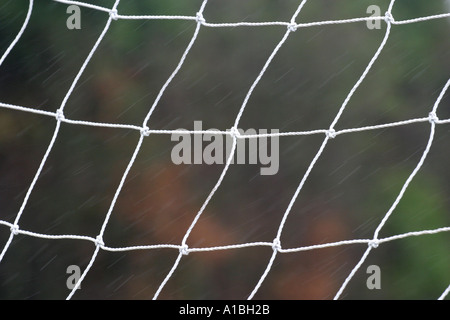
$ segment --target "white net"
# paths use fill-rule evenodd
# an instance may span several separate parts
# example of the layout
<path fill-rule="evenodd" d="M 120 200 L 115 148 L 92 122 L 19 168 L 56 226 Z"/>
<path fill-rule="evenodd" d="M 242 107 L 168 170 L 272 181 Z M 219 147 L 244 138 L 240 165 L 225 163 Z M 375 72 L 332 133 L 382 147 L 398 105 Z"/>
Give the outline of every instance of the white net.
<path fill-rule="evenodd" d="M 127 287 L 127 292 L 135 291 L 124 297 L 176 298 L 340 298 L 348 294 L 351 298 L 351 283 L 358 282 L 353 289 L 360 294 L 368 276 L 365 271 L 366 264 L 379 264 L 384 275 L 383 258 L 374 253 L 405 240 L 417 241 L 425 244 L 411 250 L 420 258 L 428 250 L 439 247 L 426 241 L 432 237 L 444 247 L 444 258 L 441 251 L 430 253 L 424 266 L 430 266 L 429 269 L 422 269 L 422 265 L 415 267 L 426 275 L 441 274 L 433 269 L 445 269 L 446 276 L 438 278 L 438 288 L 433 288 L 434 291 L 424 289 L 414 282 L 416 275 L 408 274 L 408 280 L 424 298 L 447 298 L 450 288 L 449 255 L 445 256 L 450 228 L 447 202 L 428 197 L 430 193 L 417 191 L 414 183 L 421 185 L 423 180 L 415 181 L 426 165 L 430 154 L 437 143 L 439 146 L 439 162 L 448 157 L 445 134 L 447 134 L 450 119 L 444 116 L 449 112 L 444 110 L 450 79 L 448 79 L 449 42 L 443 44 L 436 34 L 420 34 L 415 37 L 427 37 L 425 47 L 431 52 L 438 42 L 443 46 L 441 57 L 437 53 L 422 52 L 416 54 L 433 54 L 442 74 L 434 73 L 432 94 L 428 94 L 424 108 L 412 107 L 399 116 L 394 109 L 409 109 L 399 105 L 406 101 L 395 101 L 395 93 L 388 98 L 383 96 L 384 90 L 402 91 L 406 82 L 411 83 L 415 77 L 428 76 L 427 69 L 432 68 L 425 63 L 412 68 L 410 75 L 391 76 L 396 79 L 405 79 L 396 86 L 388 81 L 386 68 L 377 73 L 377 64 L 380 59 L 392 59 L 392 75 L 395 71 L 396 58 L 404 60 L 413 59 L 403 52 L 403 57 L 395 56 L 395 42 L 402 37 L 402 28 L 414 27 L 412 30 L 421 30 L 431 24 L 436 24 L 437 28 L 449 28 L 450 13 L 432 13 L 420 17 L 396 18 L 396 4 L 403 1 L 381 1 L 376 4 L 386 13 L 380 16 L 370 16 L 304 22 L 310 13 L 308 7 L 315 8 L 309 1 L 277 3 L 280 12 L 290 17 L 284 21 L 268 20 L 262 22 L 250 22 L 244 19 L 238 22 L 212 22 L 207 10 L 218 10 L 226 16 L 228 13 L 225 9 L 232 6 L 204 0 L 192 15 L 190 11 L 187 15 L 144 15 L 126 14 L 127 7 L 123 9 L 120 8 L 127 5 L 119 0 L 115 0 L 110 7 L 108 2 L 41 1 L 39 7 L 51 7 L 64 12 L 68 5 L 76 5 L 82 8 L 82 15 L 95 18 L 97 22 L 103 18 L 103 24 L 97 34 L 88 28 L 99 29 L 98 25 L 85 26 L 83 20 L 83 29 L 96 39 L 89 38 L 86 43 L 93 40 L 73 78 L 68 72 L 57 84 L 66 88 L 58 107 L 52 110 L 48 100 L 29 107 L 14 103 L 0 102 L 3 114 L 27 113 L 56 122 L 52 134 L 36 133 L 45 137 L 40 141 L 44 141 L 46 137 L 48 145 L 33 174 L 25 174 L 28 185 L 24 191 L 22 184 L 16 188 L 21 190 L 13 198 L 5 192 L 2 202 L 11 204 L 5 205 L 0 224 L 5 227 L 5 241 L 0 255 L 0 267 L 23 256 L 30 266 L 35 258 L 57 241 L 74 240 L 70 242 L 76 248 L 80 248 L 82 242 L 96 247 L 90 252 L 89 246 L 76 249 L 80 251 L 80 262 L 67 262 L 72 260 L 64 258 L 60 265 L 78 264 L 82 266 L 82 272 L 76 284 L 68 293 L 67 298 L 82 296 L 84 291 L 87 297 L 96 297 L 98 293 L 93 292 L 98 289 L 105 298 L 105 291 L 120 292 L 121 288 Z M 106 121 L 102 119 L 115 119 L 107 113 L 129 114 L 133 106 L 121 107 L 119 111 L 113 109 L 120 104 L 113 101 L 122 99 L 125 93 L 121 93 L 105 102 L 114 110 L 103 109 L 103 114 L 93 116 L 88 111 L 82 120 L 75 118 L 81 102 L 76 96 L 82 94 L 84 87 L 100 71 L 103 77 L 92 86 L 98 91 L 113 95 L 115 90 L 127 91 L 127 86 L 120 84 L 125 74 L 136 74 L 146 68 L 146 61 L 141 61 L 136 70 L 123 71 L 111 70 L 108 72 L 101 71 L 101 67 L 90 68 L 90 65 L 106 65 L 109 67 L 105 54 L 109 49 L 101 46 L 111 40 L 107 38 L 121 36 L 125 47 L 129 33 L 143 28 L 143 23 L 153 23 L 144 30 L 157 30 L 141 41 L 157 41 L 158 24 L 164 24 L 164 32 L 169 33 L 170 24 L 182 24 L 179 30 L 171 31 L 168 42 L 152 45 L 155 50 L 167 48 L 167 52 L 162 55 L 170 61 L 159 67 L 161 71 L 156 78 L 166 77 L 162 83 L 150 83 L 154 92 L 148 94 L 148 97 L 132 96 L 132 99 L 139 99 L 136 103 L 152 101 L 146 109 L 143 107 L 132 116 L 137 117 L 124 124 L 118 121 Z M 330 52 L 338 66 L 335 73 L 328 73 L 327 66 L 319 72 L 326 74 L 323 82 L 311 86 L 318 88 L 318 95 L 327 95 L 319 89 L 330 90 L 339 87 L 340 96 L 333 91 L 327 98 L 339 108 L 322 108 L 314 106 L 304 114 L 301 107 L 290 111 L 297 113 L 288 115 L 283 127 L 278 121 L 278 113 L 283 113 L 282 107 L 277 107 L 292 96 L 292 92 L 279 90 L 278 81 L 286 76 L 301 97 L 311 96 L 311 93 L 302 87 L 308 80 L 287 75 L 297 72 L 301 76 L 302 68 L 308 69 L 303 60 L 314 49 L 314 38 L 321 37 L 324 29 L 350 26 L 366 32 L 368 36 L 376 34 L 377 38 L 358 51 L 364 56 L 353 66 L 354 55 L 346 63 L 338 60 L 347 52 L 357 48 L 350 47 L 352 37 L 358 38 L 362 35 L 355 34 L 349 36 L 350 40 L 337 40 L 336 53 Z M 219 172 L 205 172 L 198 180 L 187 183 L 187 189 L 199 188 L 200 193 L 193 195 L 177 185 L 183 174 L 179 169 L 169 169 L 176 166 L 163 162 L 163 166 L 150 164 L 152 158 L 158 157 L 158 145 L 169 142 L 163 140 L 146 145 L 146 141 L 158 136 L 166 137 L 174 134 L 198 136 L 200 134 L 214 134 L 216 136 L 232 138 L 230 151 Z M 333 208 L 334 198 L 338 203 L 344 198 L 339 196 L 345 190 L 346 181 L 365 164 L 356 157 L 373 143 L 384 143 L 387 138 L 382 134 L 393 132 L 393 130 L 411 128 L 411 135 L 403 140 L 405 145 L 413 144 L 403 160 L 394 159 L 392 161 L 403 165 L 402 168 L 394 167 L 385 177 L 385 190 L 378 184 L 379 194 L 374 203 L 384 202 L 380 207 L 369 206 L 366 199 L 359 192 L 367 184 L 360 177 L 347 192 L 359 204 L 359 210 L 366 210 L 369 213 L 353 213 L 353 217 L 344 213 L 337 215 Z M 282 143 L 280 158 L 289 158 L 292 163 L 280 161 L 280 171 L 283 167 L 296 168 L 294 172 L 284 171 L 287 180 L 296 180 L 278 186 L 266 176 L 265 186 L 260 189 L 253 184 L 245 185 L 253 179 L 253 176 L 230 171 L 238 165 L 232 164 L 238 147 L 238 141 L 248 141 L 262 138 L 278 138 Z M 261 52 L 260 57 L 255 57 L 255 66 L 248 66 L 249 74 L 253 74 L 252 81 L 240 79 L 240 72 L 246 75 L 247 70 L 234 70 L 230 65 L 217 74 L 207 67 L 231 63 L 214 60 L 208 63 L 210 49 L 214 54 L 213 46 L 221 46 L 220 36 L 214 36 L 224 30 L 247 33 L 248 30 L 261 30 L 269 34 L 267 43 L 255 51 Z M 114 187 L 105 186 L 97 179 L 106 179 L 104 176 L 91 176 L 91 181 L 83 178 L 76 185 L 69 185 L 78 190 L 88 189 L 89 197 L 79 204 L 78 200 L 60 200 L 70 209 L 63 214 L 56 204 L 62 196 L 50 196 L 59 192 L 58 187 L 50 187 L 51 183 L 40 185 L 41 180 L 54 173 L 56 180 L 65 180 L 57 177 L 58 171 L 71 180 L 77 180 L 77 170 L 81 172 L 92 165 L 97 173 L 110 162 L 118 161 L 121 164 L 114 169 L 117 174 L 117 167 L 123 168 L 116 179 L 111 179 Z M 232 94 L 233 88 L 221 94 L 217 105 L 224 100 L 238 107 L 231 111 L 225 108 L 211 108 L 215 110 L 188 110 L 195 102 L 209 96 L 205 88 L 197 90 L 193 98 L 186 94 L 176 96 L 180 87 L 192 87 L 210 72 L 215 78 L 225 74 L 221 72 L 230 68 L 231 82 L 245 90 L 236 95 Z M 37 20 L 32 20 L 40 9 L 34 0 L 29 1 L 28 13 L 20 12 L 18 16 L 24 21 L 16 36 L 9 42 L 0 60 L 0 74 L 3 73 L 6 80 L 16 85 L 14 77 L 8 74 L 16 72 L 7 62 L 14 57 L 16 51 L 27 51 L 21 44 Z M 194 130 L 171 129 L 181 123 L 168 124 L 168 128 L 160 128 L 164 120 L 179 117 L 174 110 L 188 115 L 187 120 L 202 120 L 202 115 L 217 118 L 217 115 L 224 116 L 224 122 L 209 122 L 217 126 L 231 119 L 230 126 L 214 131 L 202 129 Z M 358 111 L 361 118 L 345 118 L 345 114 L 352 113 L 351 107 L 358 109 L 358 106 L 351 105 L 353 99 L 364 103 L 364 97 L 354 98 L 361 91 L 361 95 L 369 94 L 387 105 L 376 120 L 380 123 L 369 123 L 372 110 Z M 426 211 L 413 214 L 413 216 L 430 217 L 430 220 L 423 224 L 431 228 L 411 229 L 407 222 L 399 230 L 407 229 L 403 233 L 398 231 L 399 229 L 389 229 L 386 235 L 382 233 L 396 214 L 400 221 L 409 220 L 408 214 L 418 207 L 417 203 L 427 198 Z M 80 153 L 72 149 L 71 143 L 66 143 L 84 130 L 79 139 L 86 139 L 85 136 L 95 135 L 96 142 L 82 148 L 107 153 L 104 158 L 85 163 Z M 269 114 L 260 121 L 270 127 L 279 127 L 279 133 L 246 134 L 238 129 L 249 122 L 245 118 L 247 111 L 251 115 L 261 112 Z M 355 142 L 357 153 L 348 154 L 341 164 L 338 159 L 339 155 L 333 155 L 337 151 L 331 146 L 342 138 L 361 134 L 373 134 L 363 142 Z M 313 184 L 322 170 L 320 163 L 338 171 L 353 159 L 355 161 L 345 170 L 333 185 L 333 172 L 321 180 L 320 186 L 304 191 L 309 183 Z M 97 277 L 124 260 L 131 261 L 126 269 L 106 280 L 112 286 L 95 283 Z M 233 287 L 238 287 L 235 292 L 228 287 L 227 272 L 236 274 L 245 269 L 245 255 L 258 262 L 242 276 L 230 282 Z M 296 47 L 297 58 L 289 62 L 287 68 L 280 67 L 280 61 L 286 57 L 285 52 L 290 51 L 303 33 L 306 36 L 302 46 Z M 14 264 L 7 266 L 0 274 L 4 288 L 8 288 L 8 283 L 24 274 L 12 272 Z M 379 159 L 374 154 L 379 155 L 380 149 L 367 157 L 376 159 L 379 166 L 365 175 L 366 178 L 382 170 L 383 165 L 379 163 L 390 157 L 389 151 L 381 148 L 382 154 Z M 90 229 L 86 233 L 55 233 L 61 224 L 70 229 L 74 225 L 85 226 L 87 223 Z M 169 50 L 172 42 L 175 42 L 179 36 L 191 33 L 185 42 L 183 51 L 176 54 Z M 244 204 L 238 198 L 251 191 L 244 188 L 254 188 L 262 193 L 254 195 L 255 209 L 252 209 L 252 202 Z M 64 157 L 75 158 L 80 168 L 70 171 L 72 169 L 62 166 L 60 169 L 53 168 L 64 162 Z M 32 287 L 23 297 L 31 297 L 42 289 L 31 285 L 31 280 L 23 280 L 29 284 L 15 283 L 15 286 Z M 67 290 L 65 269 L 58 275 L 53 274 L 48 279 L 58 278 L 61 290 Z M 402 258 L 404 246 L 389 248 L 383 254 L 390 257 L 397 255 Z M 37 268 L 40 271 L 61 257 L 57 254 L 41 257 L 47 262 Z M 30 101 L 22 96 L 36 96 L 25 82 L 20 90 L 22 92 L 21 101 Z M 252 34 L 245 34 L 248 43 L 240 43 L 242 55 L 247 50 L 247 46 L 253 45 Z M 315 189 L 327 192 L 319 196 L 325 198 L 319 205 L 316 198 L 313 202 L 311 195 Z M 88 207 L 91 210 L 79 217 L 80 220 L 64 220 L 68 215 L 77 216 L 77 212 Z M 111 150 L 117 150 L 111 147 L 101 149 L 109 143 L 125 148 L 122 154 L 116 156 Z M 25 241 L 45 241 L 45 245 L 38 244 L 30 251 L 18 248 L 30 245 Z M 228 252 L 241 252 L 230 260 L 237 269 L 227 270 L 230 267 L 226 262 Z M 138 227 L 140 238 L 126 239 L 128 231 Z M 299 256 L 290 262 L 290 269 L 279 260 L 286 256 Z M 168 252 L 168 256 L 147 258 L 150 252 Z M 72 55 L 78 44 L 70 42 L 65 54 Z M 101 257 L 101 254 L 122 254 L 119 258 L 111 258 L 113 262 Z M 212 286 L 228 293 L 207 295 Z M 305 234 L 316 228 L 318 229 L 313 237 L 296 237 L 296 235 Z M 298 98 L 297 105 L 308 104 L 313 98 Z M 317 113 L 328 113 L 320 119 L 320 126 L 309 129 L 310 125 L 315 126 L 318 118 Z M 261 111 L 255 105 L 261 105 L 272 94 L 274 97 L 266 107 L 261 106 Z M 39 65 L 35 66 L 36 77 L 47 71 Z M 207 270 L 202 265 L 219 268 L 217 275 Z M 294 118 L 305 117 L 305 130 Z M 194 79 L 189 79 L 189 75 L 181 75 L 183 69 L 188 68 Z M 380 87 L 371 91 L 370 86 L 382 79 Z M 122 56 L 116 61 L 117 69 L 122 70 L 119 62 L 128 59 Z M 442 199 L 449 199 L 447 190 L 440 190 Z M 316 267 L 306 267 L 316 260 L 320 263 L 316 273 Z M 338 145 L 336 148 L 344 148 L 351 143 L 350 140 L 343 140 L 344 145 Z M 114 30 L 114 27 L 122 24 L 134 27 Z M 1 100 L 13 101 L 7 97 L 8 92 L 2 92 Z M 295 139 L 308 143 L 310 147 L 299 146 Z M 369 24 L 382 26 L 378 30 L 369 30 Z M 282 150 L 298 150 L 295 157 Z M 180 110 L 170 109 L 170 105 L 180 103 Z M 44 83 L 58 71 L 49 71 Z M 219 198 L 217 203 L 212 203 L 217 198 L 223 188 L 224 198 Z M 399 174 L 397 180 L 389 180 L 395 171 Z M 54 211 L 47 219 L 39 216 L 49 214 L 42 211 Z M 20 203 L 19 209 L 12 215 L 14 204 Z M 50 58 L 52 64 L 65 55 Z M 191 288 L 182 294 L 178 291 L 185 286 Z M 263 208 L 270 208 L 272 200 L 276 204 L 264 214 Z M 108 240 L 107 234 L 110 229 L 115 235 Z M 313 294 L 314 288 L 322 288 L 317 296 Z M 125 221 L 114 222 L 115 214 Z M 124 258 L 128 254 L 137 254 L 140 257 Z M 332 233 L 339 228 L 352 231 Z M 104 212 L 99 202 L 108 203 Z M 178 207 L 177 201 L 187 204 L 183 208 Z M 44 210 L 39 203 L 49 201 Z M 346 228 L 344 221 L 356 225 Z M 267 74 L 271 81 L 262 84 Z M 44 226 L 34 229 L 33 222 Z M 13 136 L 7 142 L 13 145 L 15 137 Z M 445 9 L 445 1 L 440 2 L 440 8 Z M 80 192 L 68 189 L 61 193 Z M 6 189 L 12 187 L 2 179 Z M 290 289 L 298 286 L 307 291 Z M 269 189 L 271 185 L 284 192 Z M 72 250 L 66 248 L 61 250 L 67 254 Z M 126 53 L 140 48 L 127 48 Z M 133 270 L 133 266 L 138 265 L 143 269 Z M 202 30 L 209 30 L 203 39 Z M 145 201 L 149 197 L 155 197 L 157 200 Z M 101 198 L 106 189 L 111 192 Z M 144 270 L 154 270 L 150 276 Z M 406 199 L 411 188 L 415 191 Z M 4 170 L 13 171 L 7 164 Z M 165 236 L 146 235 L 165 233 Z M 59 99 L 58 93 L 50 101 Z M 228 183 L 225 181 L 230 174 L 232 177 Z M 323 213 L 332 210 L 334 213 L 329 215 Z M 292 119 L 294 126 L 286 125 Z M 372 195 L 376 191 L 371 190 L 366 193 Z M 206 71 L 201 71 L 203 61 Z M 151 170 L 145 171 L 146 166 L 151 166 Z M 201 54 L 201 58 L 189 60 Z M 244 62 L 250 64 L 253 57 Z M 292 71 L 296 63 L 299 69 Z M 323 252 L 324 258 L 315 252 Z M 209 90 L 214 91 L 220 83 Z M 404 118 L 403 115 L 412 115 L 410 118 Z M 383 119 L 394 119 L 394 121 L 383 121 Z M 284 128 L 298 128 L 286 131 Z M 355 235 L 366 234 L 364 238 Z M 60 140 L 65 149 L 61 150 Z M 165 175 L 163 181 L 158 176 Z M 305 200 L 300 200 L 305 192 Z M 192 267 L 195 271 L 185 271 Z M 110 142 L 113 136 L 118 139 Z M 221 34 L 225 43 L 227 38 Z M 273 76 L 272 72 L 278 73 L 278 76 Z M 119 82 L 118 88 L 113 82 Z M 29 171 L 29 168 L 17 170 Z M 133 185 L 137 179 L 141 182 Z M 220 263 L 228 267 L 219 267 Z M 49 110 L 42 106 L 49 105 Z M 167 213 L 164 208 L 174 213 Z M 392 235 L 391 230 L 398 230 Z M 429 175 L 440 175 L 434 172 Z M 342 98 L 338 104 L 336 99 Z M 391 283 L 395 283 L 394 279 L 390 279 Z M 51 293 L 44 297 L 52 297 Z M 443 128 L 439 135 L 438 129 Z M 226 59 L 226 53 L 221 58 Z M 164 114 L 164 108 L 169 110 Z M 20 162 L 14 166 L 20 167 Z M 422 255 L 416 252 L 422 250 Z M 292 6 L 291 11 L 286 8 Z M 312 256 L 305 256 L 309 252 Z M 366 8 L 370 2 L 365 3 Z M 302 55 L 298 54 L 300 48 Z M 158 73 L 158 69 L 152 71 Z"/>

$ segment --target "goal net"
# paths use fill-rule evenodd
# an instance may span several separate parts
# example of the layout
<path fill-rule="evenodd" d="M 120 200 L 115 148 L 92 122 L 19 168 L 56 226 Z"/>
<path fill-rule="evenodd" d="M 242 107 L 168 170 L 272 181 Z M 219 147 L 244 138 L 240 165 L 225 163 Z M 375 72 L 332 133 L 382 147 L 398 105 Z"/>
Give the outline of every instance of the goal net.
<path fill-rule="evenodd" d="M 86 1 L 54 0 L 1 0 L 0 15 L 0 298 L 170 299 L 446 299 L 450 289 L 450 206 L 449 133 L 450 7 L 448 1 L 390 0 L 353 1 L 301 0 L 201 0 L 177 1 L 108 0 Z"/>

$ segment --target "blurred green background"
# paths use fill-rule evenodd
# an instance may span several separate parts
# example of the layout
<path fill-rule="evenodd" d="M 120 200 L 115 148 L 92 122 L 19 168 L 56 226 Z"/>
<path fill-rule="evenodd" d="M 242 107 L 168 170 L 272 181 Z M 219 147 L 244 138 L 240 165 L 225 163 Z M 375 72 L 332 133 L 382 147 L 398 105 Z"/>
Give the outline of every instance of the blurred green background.
<path fill-rule="evenodd" d="M 283 249 L 350 239 L 370 238 L 421 157 L 431 130 L 428 122 L 386 129 L 341 135 L 328 144 L 293 207 L 281 238 Z M 300 28 L 289 36 L 251 96 L 238 127 L 245 129 L 277 129 L 284 132 L 328 129 L 348 93 L 378 48 L 387 27 L 383 21 L 381 29 L 369 30 L 364 22 Z M 66 118 L 99 122 L 141 125 L 164 82 L 172 73 L 195 30 L 196 21 L 120 20 L 114 21 L 65 106 Z M 19 223 L 21 229 L 40 233 L 97 236 L 113 196 L 139 138 L 137 131 L 62 124 L 59 136 Z M 193 121 L 202 120 L 204 129 L 215 128 L 225 130 L 232 126 L 248 90 L 286 29 L 283 25 L 262 27 L 202 28 L 180 72 L 167 89 L 148 124 L 151 129 L 193 129 Z M 188 227 L 220 175 L 223 165 L 174 165 L 170 158 L 174 143 L 168 135 L 152 135 L 146 138 L 117 203 L 105 232 L 104 242 L 111 247 L 158 244 L 180 244 Z M 336 130 L 427 117 L 450 74 L 450 18 L 393 26 L 389 41 L 337 124 Z M 187 241 L 191 248 L 273 240 L 294 191 L 322 142 L 323 135 L 280 137 L 280 170 L 275 176 L 260 176 L 260 165 L 233 165 Z M 48 0 L 36 2 L 26 31 L 0 68 L 0 102 L 56 112 L 82 64 L 106 24 L 108 14 L 81 7 L 81 30 L 67 30 L 67 5 Z M 392 241 L 373 250 L 341 297 L 347 299 L 436 299 L 450 283 L 450 236 L 449 232 Z M 0 299 L 63 299 L 70 293 L 66 286 L 68 265 L 86 267 L 96 246 L 81 240 L 47 240 L 17 235 L 0 266 Z M 186 255 L 160 295 L 162 299 L 246 299 L 262 274 L 272 254 L 271 247 L 248 248 Z M 0 108 L 0 220 L 13 222 L 55 129 L 55 118 Z M 355 245 L 279 255 L 255 299 L 331 299 L 364 252 L 366 245 Z M 379 237 L 450 226 L 449 125 L 439 125 L 429 157 L 381 232 Z M 151 299 L 176 259 L 178 250 L 163 249 L 127 252 L 101 252 L 74 299 Z M 301 0 L 209 0 L 203 15 L 208 22 L 289 21 Z M 371 0 L 355 1 L 310 0 L 298 16 L 297 23 L 368 16 L 366 8 L 376 3 L 384 14 L 390 1 Z M 124 15 L 196 15 L 202 0 L 121 0 L 117 10 Z M 4 53 L 23 24 L 28 6 L 28 0 L 0 0 L 0 54 Z M 396 0 L 393 11 L 396 21 L 449 12 L 446 0 Z M 366 286 L 367 266 L 374 264 L 381 268 L 381 290 L 369 290 Z M 450 98 L 448 92 L 436 112 L 441 120 L 450 118 Z M 11 230 L 0 225 L 0 247 L 7 241 Z M 86 1 L 111 8 L 113 0 Z"/>

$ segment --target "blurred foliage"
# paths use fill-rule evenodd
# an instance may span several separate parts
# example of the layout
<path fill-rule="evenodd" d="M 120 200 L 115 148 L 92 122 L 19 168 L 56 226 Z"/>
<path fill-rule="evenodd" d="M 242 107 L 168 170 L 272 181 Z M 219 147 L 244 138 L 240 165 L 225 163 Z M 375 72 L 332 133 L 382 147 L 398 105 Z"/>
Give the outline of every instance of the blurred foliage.
<path fill-rule="evenodd" d="M 423 153 L 429 134 L 428 123 L 342 136 L 330 142 L 293 208 L 282 237 L 284 248 L 343 240 L 371 237 Z M 362 23 L 299 28 L 285 43 L 253 93 L 239 126 L 246 128 L 277 128 L 281 131 L 300 131 L 327 128 L 386 33 L 384 22 L 381 30 L 370 30 Z M 100 122 L 141 124 L 162 85 L 171 74 L 196 29 L 193 21 L 114 20 L 111 26 L 68 101 L 64 111 L 67 118 Z M 118 129 L 103 129 L 63 124 L 56 144 L 20 221 L 22 229 L 51 234 L 97 235 L 121 177 L 135 147 L 139 133 Z M 203 28 L 184 65 L 165 93 L 150 120 L 149 127 L 159 129 L 192 128 L 194 120 L 204 120 L 204 128 L 231 128 L 247 91 L 285 31 L 284 27 Z M 440 19 L 421 23 L 393 26 L 389 41 L 365 81 L 356 92 L 337 125 L 337 129 L 373 125 L 427 116 L 450 72 L 449 19 Z M 153 136 L 146 140 L 115 208 L 104 239 L 109 246 L 179 243 L 195 215 L 220 174 L 221 166 L 175 166 L 170 162 L 171 137 Z M 104 28 L 108 13 L 82 8 L 82 30 L 67 30 L 67 4 L 36 0 L 28 28 L 0 69 L 0 101 L 44 110 L 57 111 L 79 69 Z M 293 193 L 324 137 L 280 137 L 280 172 L 274 176 L 258 176 L 258 166 L 233 166 L 187 242 L 191 246 L 208 246 L 272 240 Z M 345 292 L 347 298 L 397 298 L 420 299 L 437 298 L 449 284 L 450 240 L 448 233 L 397 240 L 377 248 Z M 72 263 L 86 267 L 95 246 L 81 241 L 47 241 L 19 235 L 0 266 L 0 298 L 64 298 L 67 293 L 65 268 Z M 262 273 L 271 255 L 271 248 L 254 248 L 188 255 L 162 293 L 162 298 L 246 298 Z M 54 131 L 54 119 L 0 108 L 0 219 L 12 222 Z M 281 255 L 256 298 L 265 299 L 330 299 L 366 249 L 365 245 Z M 429 158 L 380 234 L 386 236 L 448 226 L 450 221 L 448 150 L 449 129 L 444 124 L 438 128 Z M 177 251 L 151 250 L 144 252 L 114 253 L 101 252 L 76 298 L 151 298 L 175 260 Z M 204 13 L 207 22 L 266 21 L 288 21 L 298 5 L 299 0 L 209 0 Z M 307 2 L 296 22 L 366 17 L 366 7 L 377 3 L 385 12 L 390 1 L 317 0 Z M 131 0 L 119 2 L 119 14 L 195 15 L 202 1 Z M 29 5 L 27 0 L 0 0 L 0 54 L 5 51 L 21 27 Z M 396 0 L 392 14 L 398 20 L 448 12 L 443 1 Z M 365 288 L 365 268 L 371 263 L 381 266 L 383 286 L 378 293 Z M 438 108 L 439 118 L 450 118 L 448 93 Z M 1 244 L 10 236 L 8 228 L 0 228 Z M 86 1 L 111 8 L 113 0 Z"/>

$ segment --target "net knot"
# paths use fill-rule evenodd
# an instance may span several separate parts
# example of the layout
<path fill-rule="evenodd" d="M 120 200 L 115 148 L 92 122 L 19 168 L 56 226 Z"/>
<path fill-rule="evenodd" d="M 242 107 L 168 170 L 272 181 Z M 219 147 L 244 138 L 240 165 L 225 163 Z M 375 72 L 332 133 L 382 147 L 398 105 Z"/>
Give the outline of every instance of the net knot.
<path fill-rule="evenodd" d="M 329 129 L 327 132 L 326 130 L 326 134 L 327 138 L 332 139 L 334 139 L 335 138 L 337 134 L 335 130 L 333 128 Z"/>
<path fill-rule="evenodd" d="M 10 230 L 13 235 L 18 235 L 19 233 L 19 226 L 15 224 L 16 225 L 11 226 Z"/>
<path fill-rule="evenodd" d="M 241 136 L 240 132 L 239 131 L 236 127 L 232 127 L 230 130 L 231 135 L 234 139 L 234 137 L 236 138 L 240 138 Z"/>
<path fill-rule="evenodd" d="M 281 249 L 281 243 L 279 239 L 277 238 L 273 240 L 273 242 L 272 247 L 274 251 L 278 251 L 278 253 Z"/>
<path fill-rule="evenodd" d="M 428 119 L 430 123 L 432 123 L 437 124 L 439 121 L 439 119 L 435 112 L 430 112 L 429 115 Z"/>
<path fill-rule="evenodd" d="M 386 23 L 391 24 L 395 23 L 395 20 L 392 14 L 390 13 L 392 12 L 387 11 L 385 14 L 385 19 Z"/>
<path fill-rule="evenodd" d="M 98 246 L 103 247 L 105 245 L 103 240 L 102 235 L 101 237 L 100 235 L 96 237 L 95 241 L 95 245 Z"/>
<path fill-rule="evenodd" d="M 202 24 L 206 23 L 206 20 L 204 18 L 202 13 L 201 12 L 197 12 L 196 15 L 196 22 Z"/>
<path fill-rule="evenodd" d="M 148 137 L 150 134 L 150 130 L 147 126 L 143 126 L 145 127 L 141 128 L 140 132 L 142 136 Z"/>
<path fill-rule="evenodd" d="M 374 239 L 368 242 L 368 246 L 375 249 L 376 248 L 379 246 L 379 241 L 378 239 Z"/>
<path fill-rule="evenodd" d="M 110 12 L 110 17 L 114 20 L 118 20 L 118 13 L 117 9 L 112 9 Z"/>
<path fill-rule="evenodd" d="M 295 32 L 297 30 L 298 26 L 295 22 L 292 22 L 288 24 L 287 27 L 290 32 Z"/>
<path fill-rule="evenodd" d="M 183 255 L 188 255 L 189 253 L 189 249 L 188 245 L 185 244 L 183 245 L 179 248 L 179 252 Z"/>
<path fill-rule="evenodd" d="M 60 109 L 59 108 L 56 112 L 56 120 L 59 121 L 64 121 L 65 119 L 65 117 L 63 111 Z"/>

